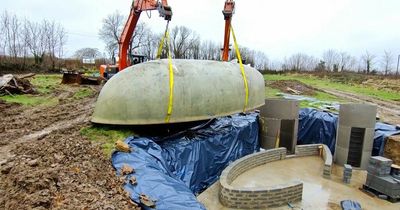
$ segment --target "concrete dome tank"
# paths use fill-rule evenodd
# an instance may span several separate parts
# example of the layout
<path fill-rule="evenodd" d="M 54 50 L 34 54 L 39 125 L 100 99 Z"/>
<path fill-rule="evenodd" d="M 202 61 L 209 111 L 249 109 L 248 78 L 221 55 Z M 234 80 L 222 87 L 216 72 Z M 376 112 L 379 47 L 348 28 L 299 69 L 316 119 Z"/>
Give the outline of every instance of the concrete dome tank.
<path fill-rule="evenodd" d="M 185 122 L 210 119 L 216 117 L 229 115 L 243 111 L 245 102 L 245 93 L 244 82 L 239 65 L 235 63 L 203 60 L 187 60 L 173 59 L 174 82 L 172 106 L 172 112 L 170 116 L 169 123 Z M 169 102 L 169 67 L 167 59 L 162 59 L 131 66 L 112 77 L 104 86 L 99 94 L 91 121 L 95 123 L 108 124 L 131 125 L 160 124 L 166 123 L 166 119 Z M 253 68 L 245 65 L 244 67 L 248 84 L 248 104 L 245 111 L 259 107 L 264 104 L 265 90 L 264 78 L 260 72 Z"/>

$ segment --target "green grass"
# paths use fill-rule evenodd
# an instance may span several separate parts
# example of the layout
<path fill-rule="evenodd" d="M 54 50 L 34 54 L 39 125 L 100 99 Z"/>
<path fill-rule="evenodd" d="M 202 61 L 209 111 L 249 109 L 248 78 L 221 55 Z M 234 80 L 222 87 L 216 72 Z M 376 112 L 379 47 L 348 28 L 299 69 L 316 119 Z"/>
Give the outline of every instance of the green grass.
<path fill-rule="evenodd" d="M 267 86 L 265 89 L 266 95 L 265 93 L 266 98 L 280 98 L 281 96 L 276 95 L 281 92 L 280 91 L 280 90 L 272 88 Z"/>
<path fill-rule="evenodd" d="M 27 94 L 23 95 L 19 95 L 9 96 L 11 95 L 1 96 L 0 99 L 1 99 L 9 103 L 16 103 L 21 104 L 27 106 L 35 106 L 39 105 L 52 106 L 56 105 L 58 102 L 59 101 L 55 98 L 46 97 L 42 96 L 38 96 Z"/>
<path fill-rule="evenodd" d="M 117 140 L 121 140 L 122 141 L 127 137 L 133 135 L 133 132 L 127 129 L 118 129 L 114 127 L 96 126 L 88 126 L 90 127 L 85 127 L 80 130 L 80 134 L 87 137 L 88 138 L 92 141 L 99 143 L 100 143 L 104 153 L 106 156 L 110 156 L 114 148 L 114 145 Z"/>
<path fill-rule="evenodd" d="M 93 95 L 94 93 L 94 91 L 92 89 L 88 88 L 82 88 L 80 89 L 76 92 L 74 93 L 73 98 L 76 99 L 82 99 Z"/>
<path fill-rule="evenodd" d="M 61 85 L 62 75 L 58 74 L 54 74 L 48 75 L 50 74 L 43 75 L 45 74 L 38 74 L 40 75 L 35 75 L 30 81 L 34 86 L 39 93 L 44 94 L 48 94 L 50 93 L 59 86 Z"/>
<path fill-rule="evenodd" d="M 289 74 L 283 75 L 264 75 L 265 79 L 273 81 L 278 80 L 297 80 L 311 86 L 322 89 L 334 89 L 342 91 L 360 94 L 369 96 L 383 100 L 400 100 L 400 93 L 393 91 L 375 89 L 375 88 L 370 86 L 359 84 L 346 84 L 337 82 L 333 82 L 326 78 L 321 78 L 311 75 Z"/>

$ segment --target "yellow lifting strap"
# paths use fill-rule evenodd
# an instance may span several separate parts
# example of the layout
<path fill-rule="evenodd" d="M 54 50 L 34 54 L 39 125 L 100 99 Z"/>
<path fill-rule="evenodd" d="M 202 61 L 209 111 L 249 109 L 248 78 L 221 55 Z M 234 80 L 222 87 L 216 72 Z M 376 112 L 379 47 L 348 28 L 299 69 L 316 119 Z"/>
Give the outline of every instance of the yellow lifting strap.
<path fill-rule="evenodd" d="M 248 88 L 248 84 L 246 75 L 242 61 L 242 60 L 239 49 L 236 38 L 234 31 L 232 26 L 230 27 L 232 34 L 232 36 L 234 41 L 234 45 L 236 53 L 240 66 L 241 73 L 243 78 L 245 91 L 245 102 L 243 110 L 243 112 L 245 112 L 248 104 L 249 92 Z"/>
<path fill-rule="evenodd" d="M 173 107 L 173 100 L 174 80 L 174 74 L 173 69 L 171 52 L 170 47 L 170 38 L 169 34 L 168 29 L 169 22 L 168 21 L 164 35 L 161 40 L 160 44 L 158 48 L 157 55 L 157 59 L 160 59 L 161 57 L 162 50 L 164 43 L 164 42 L 166 38 L 167 46 L 168 63 L 169 67 L 169 99 L 167 113 L 165 120 L 166 123 L 169 123 L 171 115 L 172 115 Z"/>
<path fill-rule="evenodd" d="M 170 48 L 170 40 L 169 33 L 167 30 L 166 34 L 168 50 L 168 54 L 169 72 L 169 100 L 167 114 L 165 121 L 167 123 L 169 123 L 171 115 L 172 115 L 173 107 L 173 99 L 174 81 L 174 75 L 172 61 L 171 53 Z"/>

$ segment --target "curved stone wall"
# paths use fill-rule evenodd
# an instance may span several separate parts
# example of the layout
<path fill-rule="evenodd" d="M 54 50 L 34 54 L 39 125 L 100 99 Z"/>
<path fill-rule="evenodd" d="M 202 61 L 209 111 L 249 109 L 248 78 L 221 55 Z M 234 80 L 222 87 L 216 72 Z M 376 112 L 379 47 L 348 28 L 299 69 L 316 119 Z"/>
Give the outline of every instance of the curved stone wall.
<path fill-rule="evenodd" d="M 235 161 L 226 168 L 222 173 L 220 179 L 221 190 L 219 196 L 221 203 L 225 206 L 233 208 L 243 208 L 248 209 L 273 207 L 287 204 L 289 202 L 301 201 L 302 197 L 303 182 L 299 181 L 293 181 L 280 185 L 266 187 L 252 188 L 236 188 L 230 185 L 239 175 L 253 168 L 269 162 L 286 159 L 286 148 L 276 148 L 252 154 Z M 319 155 L 325 160 L 324 175 L 325 178 L 325 172 L 330 175 L 332 161 L 332 157 L 329 149 L 327 146 L 320 144 L 315 144 L 311 145 L 304 145 L 296 146 L 296 153 L 287 158 L 293 158 L 297 156 Z M 328 165 L 330 169 L 325 170 Z"/>

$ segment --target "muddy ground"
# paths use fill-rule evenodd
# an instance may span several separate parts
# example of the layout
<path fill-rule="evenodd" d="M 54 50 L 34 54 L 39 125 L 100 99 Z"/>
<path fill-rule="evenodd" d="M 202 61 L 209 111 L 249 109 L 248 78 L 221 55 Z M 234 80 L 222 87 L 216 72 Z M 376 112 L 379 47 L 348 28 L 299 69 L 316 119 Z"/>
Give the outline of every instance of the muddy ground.
<path fill-rule="evenodd" d="M 302 95 L 314 96 L 316 93 L 316 89 L 299 81 L 295 80 L 279 80 L 277 81 L 267 81 L 267 85 L 272 88 L 277 89 L 285 93 L 293 94 Z"/>
<path fill-rule="evenodd" d="M 0 209 L 133 209 L 134 207 L 128 196 L 123 190 L 121 180 L 116 177 L 109 158 L 105 156 L 99 145 L 94 144 L 80 134 L 80 128 L 89 125 L 89 118 L 93 110 L 96 97 L 101 87 L 88 87 L 94 90 L 95 94 L 80 100 L 76 100 L 72 96 L 81 87 L 73 86 L 63 86 L 63 88 L 52 93 L 60 102 L 54 106 L 44 106 L 30 107 L 0 102 L 0 170 Z"/>

